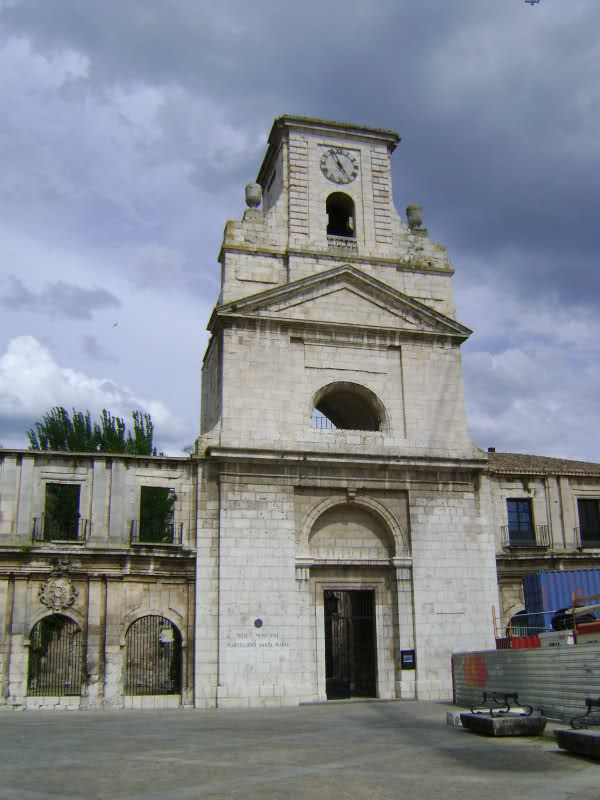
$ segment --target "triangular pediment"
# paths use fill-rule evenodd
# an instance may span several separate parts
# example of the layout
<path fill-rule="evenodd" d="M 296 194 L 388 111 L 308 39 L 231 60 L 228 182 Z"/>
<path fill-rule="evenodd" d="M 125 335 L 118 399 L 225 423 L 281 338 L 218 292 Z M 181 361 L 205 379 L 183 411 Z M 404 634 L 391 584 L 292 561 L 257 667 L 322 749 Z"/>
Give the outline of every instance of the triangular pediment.
<path fill-rule="evenodd" d="M 220 317 L 232 315 L 325 324 L 348 325 L 444 335 L 466 339 L 472 331 L 457 322 L 353 267 L 339 267 L 215 308 L 215 316 Z"/>

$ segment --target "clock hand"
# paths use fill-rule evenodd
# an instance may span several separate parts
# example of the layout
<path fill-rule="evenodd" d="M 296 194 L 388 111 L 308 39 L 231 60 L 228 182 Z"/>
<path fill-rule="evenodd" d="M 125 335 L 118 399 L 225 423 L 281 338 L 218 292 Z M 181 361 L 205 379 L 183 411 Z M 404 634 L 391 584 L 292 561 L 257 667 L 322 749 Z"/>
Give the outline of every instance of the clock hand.
<path fill-rule="evenodd" d="M 346 177 L 348 177 L 348 174 L 345 169 L 337 154 L 335 153 L 334 152 L 334 156 L 337 163 L 339 167 Z"/>

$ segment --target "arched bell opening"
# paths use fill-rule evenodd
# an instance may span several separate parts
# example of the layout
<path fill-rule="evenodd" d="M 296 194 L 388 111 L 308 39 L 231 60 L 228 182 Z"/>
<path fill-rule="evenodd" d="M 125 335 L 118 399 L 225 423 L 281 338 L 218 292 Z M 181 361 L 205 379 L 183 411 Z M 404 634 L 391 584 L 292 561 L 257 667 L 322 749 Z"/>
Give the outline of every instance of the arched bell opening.
<path fill-rule="evenodd" d="M 334 192 L 328 196 L 326 201 L 327 225 L 327 235 L 332 236 L 356 239 L 355 209 L 354 202 L 351 197 L 341 192 Z"/>

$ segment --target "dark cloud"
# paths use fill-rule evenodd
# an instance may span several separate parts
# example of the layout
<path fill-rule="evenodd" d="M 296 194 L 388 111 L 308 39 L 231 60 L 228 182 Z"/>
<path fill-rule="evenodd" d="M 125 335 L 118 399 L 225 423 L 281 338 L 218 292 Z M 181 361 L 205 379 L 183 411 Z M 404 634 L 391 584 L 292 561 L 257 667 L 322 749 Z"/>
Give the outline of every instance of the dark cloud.
<path fill-rule="evenodd" d="M 589 425 L 599 382 L 586 372 L 597 356 L 583 328 L 564 342 L 560 331 L 595 314 L 600 278 L 596 242 L 599 159 L 600 96 L 596 78 L 600 4 L 595 0 L 543 0 L 532 8 L 522 0 L 396 0 L 281 3 L 224 0 L 216 5 L 178 0 L 110 0 L 74 3 L 70 0 L 29 0 L 5 6 L 0 16 L 3 36 L 31 43 L 32 53 L 15 60 L 14 75 L 0 68 L 0 102 L 14 110 L 0 130 L 0 148 L 7 154 L 0 177 L 0 217 L 23 234 L 81 249 L 90 285 L 103 286 L 105 272 L 122 275 L 130 289 L 161 314 L 168 288 L 170 309 L 177 293 L 212 302 L 218 293 L 219 271 L 215 261 L 225 220 L 242 216 L 244 184 L 256 175 L 272 119 L 283 113 L 312 115 L 396 129 L 403 138 L 393 160 L 394 195 L 398 209 L 422 201 L 431 238 L 446 244 L 457 272 L 455 284 L 459 317 L 476 331 L 465 349 L 467 391 L 474 429 L 500 447 L 523 434 L 523 444 L 550 443 L 561 416 L 571 439 L 560 447 L 593 446 L 581 425 L 570 419 L 567 394 L 554 398 L 554 411 L 539 412 L 551 388 L 542 374 L 534 383 L 530 375 L 540 361 L 554 381 L 580 386 L 578 414 Z M 95 309 L 116 307 L 116 288 L 73 291 L 63 275 L 50 289 L 17 280 L 10 287 L 11 308 L 37 310 L 52 303 L 67 316 L 88 319 Z M 83 347 L 88 357 L 100 358 L 102 338 L 98 330 Z M 131 321 L 131 331 L 148 339 L 152 334 L 143 316 Z M 132 379 L 145 387 L 149 379 L 140 369 Z M 189 325 L 195 331 L 204 324 L 190 314 Z"/>
<path fill-rule="evenodd" d="M 429 0 L 418 2 L 346 2 L 279 4 L 275 15 L 266 3 L 223 2 L 217 8 L 178 0 L 134 2 L 73 3 L 68 0 L 30 0 L 5 9 L 3 20 L 6 30 L 33 37 L 40 47 L 72 47 L 85 53 L 90 63 L 90 80 L 99 92 L 120 82 L 180 88 L 185 91 L 165 109 L 162 124 L 170 141 L 190 156 L 189 179 L 202 189 L 212 191 L 246 181 L 261 159 L 258 144 L 233 158 L 227 146 L 205 158 L 201 150 L 192 156 L 200 124 L 211 126 L 213 119 L 197 120 L 186 93 L 211 98 L 227 119 L 264 138 L 273 116 L 283 112 L 304 113 L 396 128 L 404 138 L 393 166 L 398 206 L 421 199 L 433 235 L 449 244 L 456 261 L 462 254 L 479 254 L 482 269 L 499 270 L 509 282 L 517 278 L 525 291 L 559 292 L 566 303 L 590 302 L 600 287 L 595 244 L 595 211 L 599 206 L 597 129 L 600 122 L 600 105 L 594 77 L 600 7 L 592 0 L 574 0 L 558 11 L 549 0 L 533 9 L 521 1 L 463 0 L 458 4 Z"/>
<path fill-rule="evenodd" d="M 39 292 L 30 291 L 16 276 L 9 276 L 7 289 L 0 295 L 0 302 L 4 307 L 13 310 L 22 310 L 52 316 L 61 316 L 72 319 L 91 319 L 94 312 L 108 308 L 117 308 L 122 304 L 113 294 L 102 288 L 87 289 L 64 281 L 58 281 L 46 284 Z"/>

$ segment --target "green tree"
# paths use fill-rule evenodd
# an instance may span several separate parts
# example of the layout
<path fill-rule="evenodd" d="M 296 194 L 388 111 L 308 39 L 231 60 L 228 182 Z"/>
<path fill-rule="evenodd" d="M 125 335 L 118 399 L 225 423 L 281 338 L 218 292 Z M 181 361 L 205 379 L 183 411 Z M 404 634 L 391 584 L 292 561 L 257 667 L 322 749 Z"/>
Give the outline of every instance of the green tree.
<path fill-rule="evenodd" d="M 132 411 L 132 431 L 128 430 L 124 420 L 103 409 L 99 422 L 92 422 L 89 410 L 85 412 L 74 410 L 71 416 L 64 407 L 56 406 L 43 416 L 42 420 L 35 423 L 33 428 L 27 431 L 30 449 L 35 450 L 124 453 L 140 455 L 158 455 L 157 451 L 153 444 L 154 427 L 150 415 L 137 410 Z"/>

